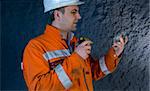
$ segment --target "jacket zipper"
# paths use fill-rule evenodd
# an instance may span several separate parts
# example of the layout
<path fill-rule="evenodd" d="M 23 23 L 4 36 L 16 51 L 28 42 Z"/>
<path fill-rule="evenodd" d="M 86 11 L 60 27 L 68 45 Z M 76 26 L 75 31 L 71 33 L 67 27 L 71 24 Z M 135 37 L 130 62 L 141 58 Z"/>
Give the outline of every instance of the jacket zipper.
<path fill-rule="evenodd" d="M 84 80 L 84 81 L 86 85 L 87 90 L 90 91 L 87 84 L 86 79 L 85 72 L 83 68 Z"/>

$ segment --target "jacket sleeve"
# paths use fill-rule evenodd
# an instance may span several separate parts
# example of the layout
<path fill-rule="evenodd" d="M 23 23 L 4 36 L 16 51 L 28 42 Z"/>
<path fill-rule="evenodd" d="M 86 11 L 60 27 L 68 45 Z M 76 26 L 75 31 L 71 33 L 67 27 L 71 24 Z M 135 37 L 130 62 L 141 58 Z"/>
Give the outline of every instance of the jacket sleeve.
<path fill-rule="evenodd" d="M 119 59 L 115 53 L 114 49 L 112 48 L 110 48 L 107 54 L 103 57 L 102 57 L 98 60 L 92 60 L 91 63 L 91 67 L 93 79 L 96 80 L 100 79 L 104 77 L 110 73 L 112 73 L 116 68 L 118 64 L 120 59 Z"/>
<path fill-rule="evenodd" d="M 58 70 L 50 70 L 49 63 L 49 62 L 45 60 L 43 56 L 42 56 L 44 52 L 43 53 L 43 49 L 39 47 L 34 44 L 35 41 L 31 41 L 33 42 L 29 42 L 24 51 L 23 60 L 23 70 L 24 78 L 25 80 L 29 91 L 37 91 L 41 90 L 45 91 L 49 89 L 51 90 L 55 89 L 60 90 L 64 89 L 64 88 L 61 83 L 59 78 L 55 71 L 60 71 Z M 83 59 L 76 53 L 74 53 L 69 56 L 65 58 L 61 66 L 63 66 L 62 67 L 64 71 L 71 81 L 76 78 L 72 78 L 77 76 L 73 76 L 75 75 L 77 75 L 79 70 L 82 66 L 82 63 Z"/>

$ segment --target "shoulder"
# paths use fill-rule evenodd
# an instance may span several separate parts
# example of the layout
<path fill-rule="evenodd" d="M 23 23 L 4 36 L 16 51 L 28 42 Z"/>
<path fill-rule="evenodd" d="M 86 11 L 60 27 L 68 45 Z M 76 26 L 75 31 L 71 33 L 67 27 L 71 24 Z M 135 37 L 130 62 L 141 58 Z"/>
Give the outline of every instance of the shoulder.
<path fill-rule="evenodd" d="M 30 40 L 27 45 L 26 48 L 32 50 L 37 50 L 43 52 L 47 51 L 51 51 L 55 49 L 56 49 L 57 46 L 55 42 L 57 42 L 53 39 L 52 39 L 44 34 L 40 35 Z"/>
<path fill-rule="evenodd" d="M 37 50 L 42 49 L 43 46 L 42 39 L 43 41 L 42 37 L 43 35 L 43 34 L 36 37 L 31 39 L 27 44 L 25 48 L 26 49 L 32 50 L 32 49 L 36 50 L 37 48 Z"/>

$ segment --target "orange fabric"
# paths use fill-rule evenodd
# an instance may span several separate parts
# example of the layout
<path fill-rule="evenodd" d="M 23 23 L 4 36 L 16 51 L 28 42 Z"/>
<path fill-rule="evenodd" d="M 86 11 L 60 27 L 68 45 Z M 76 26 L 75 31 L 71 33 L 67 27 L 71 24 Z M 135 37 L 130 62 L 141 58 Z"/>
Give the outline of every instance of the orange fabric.
<path fill-rule="evenodd" d="M 44 53 L 48 51 L 53 51 L 57 50 L 68 49 L 68 47 L 64 39 L 62 39 L 62 37 L 58 29 L 55 28 L 49 25 L 47 25 L 46 28 L 45 33 L 31 40 L 26 47 L 24 51 L 23 60 L 23 64 L 24 68 L 23 71 L 25 80 L 29 91 L 64 91 L 65 89 L 59 80 L 57 75 L 54 70 L 50 70 L 49 63 L 57 61 L 62 58 L 57 58 L 50 60 L 46 61 L 43 56 Z M 86 59 L 88 60 L 84 60 L 76 53 L 74 51 L 71 55 L 65 58 L 64 59 L 62 66 L 67 74 L 68 76 L 71 80 L 73 84 L 67 91 L 93 91 L 93 90 L 92 80 L 95 79 L 96 80 L 101 78 L 105 76 L 104 75 L 102 71 L 100 69 L 98 61 L 94 61 L 90 58 Z M 106 61 L 106 65 L 107 65 L 109 70 L 112 71 L 116 68 L 117 63 L 116 62 L 117 57 L 113 57 L 112 55 L 114 55 L 114 51 L 111 49 L 107 55 L 105 57 Z M 71 43 L 77 43 L 77 39 L 74 37 L 71 41 Z"/>
<path fill-rule="evenodd" d="M 105 63 L 109 71 L 112 72 L 115 70 L 118 64 L 120 59 L 117 57 L 113 48 L 110 48 L 108 52 L 104 57 L 105 61 Z M 94 69 L 92 71 L 93 75 L 93 79 L 96 80 L 100 79 L 106 76 L 101 70 L 100 68 L 99 61 L 97 60 L 92 62 L 95 62 L 91 64 L 95 64 L 90 68 Z"/>

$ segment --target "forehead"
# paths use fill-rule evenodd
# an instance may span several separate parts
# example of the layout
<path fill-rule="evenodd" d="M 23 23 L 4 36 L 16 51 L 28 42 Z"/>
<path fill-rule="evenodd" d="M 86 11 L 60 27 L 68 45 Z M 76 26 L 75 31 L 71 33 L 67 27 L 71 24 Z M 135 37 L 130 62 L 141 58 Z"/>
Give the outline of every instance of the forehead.
<path fill-rule="evenodd" d="M 65 7 L 65 10 L 71 10 L 69 11 L 74 10 L 79 10 L 79 7 L 76 5 L 73 5 Z"/>

